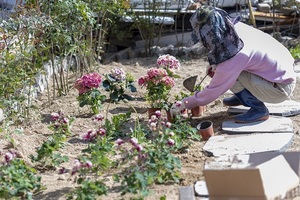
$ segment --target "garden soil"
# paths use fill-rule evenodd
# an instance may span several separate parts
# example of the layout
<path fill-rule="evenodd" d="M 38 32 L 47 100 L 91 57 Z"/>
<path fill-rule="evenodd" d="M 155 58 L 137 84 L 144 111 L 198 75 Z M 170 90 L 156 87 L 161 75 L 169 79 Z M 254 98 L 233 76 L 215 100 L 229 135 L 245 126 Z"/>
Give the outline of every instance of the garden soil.
<path fill-rule="evenodd" d="M 64 167 L 71 170 L 75 159 L 88 144 L 82 141 L 81 136 L 94 127 L 91 112 L 87 107 L 80 108 L 76 99 L 78 95 L 77 91 L 71 87 L 70 92 L 63 96 L 57 97 L 49 103 L 49 99 L 53 99 L 51 90 L 48 94 L 46 90 L 39 98 L 37 102 L 38 109 L 36 115 L 31 119 L 29 123 L 22 125 L 24 132 L 21 134 L 13 134 L 12 136 L 15 141 L 15 147 L 20 157 L 30 164 L 32 164 L 29 157 L 31 154 L 35 154 L 35 151 L 52 132 L 49 128 L 50 118 L 50 113 L 61 111 L 66 115 L 71 116 L 76 118 L 72 125 L 71 130 L 73 135 L 71 139 L 67 141 L 66 146 L 62 148 L 60 153 L 69 156 L 69 162 L 63 164 Z M 139 117 L 140 121 L 146 123 L 148 119 L 147 110 L 148 105 L 144 98 L 146 91 L 137 85 L 137 81 L 139 77 L 146 74 L 147 69 L 156 66 L 156 58 L 136 58 L 102 65 L 96 70 L 102 75 L 109 72 L 112 67 L 122 67 L 126 72 L 130 72 L 136 80 L 135 85 L 138 90 L 136 93 L 131 93 L 133 100 L 126 103 L 122 102 L 115 104 L 104 103 L 101 114 L 109 117 L 115 114 L 136 110 L 137 111 L 132 113 L 131 125 L 125 127 L 132 126 L 136 117 Z M 213 159 L 201 150 L 206 141 L 202 140 L 200 141 L 192 141 L 191 146 L 184 152 L 178 154 L 182 162 L 181 175 L 181 180 L 179 184 L 170 183 L 161 185 L 154 185 L 151 189 L 151 194 L 145 199 L 152 200 L 157 200 L 164 196 L 169 200 L 173 200 L 178 199 L 179 195 L 178 190 L 180 186 L 191 186 L 197 181 L 204 180 L 203 173 L 203 167 L 206 160 Z M 35 196 L 35 199 L 65 199 L 66 195 L 75 185 L 74 178 L 69 173 L 59 174 L 57 169 L 51 170 L 39 170 L 39 174 L 42 178 L 42 183 L 47 188 Z M 216 135 L 224 134 L 220 130 L 223 121 L 232 119 L 233 116 L 227 114 L 227 107 L 222 106 L 222 98 L 231 96 L 231 92 L 227 92 L 212 103 L 208 104 L 206 112 L 200 117 L 190 119 L 192 127 L 196 127 L 198 123 L 204 120 L 212 120 L 214 131 Z M 176 86 L 171 90 L 172 95 L 177 94 L 181 91 L 188 92 L 182 85 L 183 80 L 191 76 L 198 75 L 198 84 L 205 73 L 208 64 L 206 60 L 202 58 L 196 59 L 181 59 L 181 67 L 178 73 L 181 77 L 176 80 Z M 110 188 L 107 195 L 99 198 L 104 200 L 131 199 L 132 195 L 128 194 L 122 197 L 118 190 L 120 185 L 112 180 L 112 174 L 119 172 L 109 169 L 103 176 L 107 181 L 106 183 Z M 300 115 L 291 117 L 293 123 L 295 136 L 293 142 L 287 151 L 296 151 L 300 150 L 300 138 L 299 133 L 300 119 Z M 294 93 L 293 100 L 300 101 L 300 82 L 298 81 L 297 86 Z M 0 148 L 4 153 L 7 148 L 11 148 L 8 143 L 3 140 L 0 144 Z M 77 77 L 73 76 L 68 83 L 72 86 Z M 203 85 L 207 85 L 210 80 L 209 76 L 204 80 Z M 130 131 L 129 129 L 123 131 Z"/>

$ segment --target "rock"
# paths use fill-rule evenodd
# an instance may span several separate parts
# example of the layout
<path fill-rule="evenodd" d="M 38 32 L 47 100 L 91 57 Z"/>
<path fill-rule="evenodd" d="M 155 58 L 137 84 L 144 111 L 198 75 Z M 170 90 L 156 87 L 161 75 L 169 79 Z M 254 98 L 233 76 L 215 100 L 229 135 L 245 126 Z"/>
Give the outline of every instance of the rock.
<path fill-rule="evenodd" d="M 0 107 L 0 124 L 4 119 L 4 114 L 2 109 Z"/>

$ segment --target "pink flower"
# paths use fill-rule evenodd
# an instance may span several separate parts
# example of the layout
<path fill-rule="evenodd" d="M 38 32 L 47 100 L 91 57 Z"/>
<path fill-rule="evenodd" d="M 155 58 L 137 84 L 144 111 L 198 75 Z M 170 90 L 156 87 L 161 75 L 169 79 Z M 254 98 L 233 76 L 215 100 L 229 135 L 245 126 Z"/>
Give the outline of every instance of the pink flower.
<path fill-rule="evenodd" d="M 180 63 L 174 56 L 167 54 L 166 55 L 162 55 L 157 59 L 157 63 L 158 65 L 163 67 L 164 68 L 172 70 L 177 69 L 181 68 L 180 67 Z"/>
<path fill-rule="evenodd" d="M 172 122 L 166 122 L 165 126 L 168 128 L 170 128 L 172 124 L 170 123 Z"/>
<path fill-rule="evenodd" d="M 138 139 L 136 138 L 132 138 L 128 141 L 134 146 L 137 146 L 138 144 Z"/>
<path fill-rule="evenodd" d="M 58 120 L 60 116 L 59 113 L 57 113 L 53 112 L 52 114 L 51 112 L 51 120 L 54 121 Z"/>
<path fill-rule="evenodd" d="M 6 153 L 5 152 L 4 159 L 5 157 L 5 162 L 8 163 L 16 157 L 16 154 L 14 152 L 10 151 Z"/>
<path fill-rule="evenodd" d="M 99 128 L 97 131 L 97 135 L 104 136 L 106 134 L 106 130 L 103 128 Z"/>
<path fill-rule="evenodd" d="M 154 114 L 153 116 L 152 114 L 150 119 L 153 123 L 153 121 L 157 121 L 157 119 L 158 119 L 156 115 Z"/>
<path fill-rule="evenodd" d="M 139 152 L 143 151 L 143 147 L 142 146 L 138 144 L 137 146 L 136 144 L 136 150 Z"/>
<path fill-rule="evenodd" d="M 167 142 L 167 145 L 171 146 L 175 145 L 175 141 L 173 139 L 169 138 Z"/>
<path fill-rule="evenodd" d="M 152 131 L 156 131 L 157 129 L 157 123 L 153 122 L 151 122 L 149 126 L 150 130 Z"/>
<path fill-rule="evenodd" d="M 76 159 L 74 162 L 74 164 L 72 170 L 71 175 L 73 175 L 78 171 L 79 171 L 82 166 L 82 163 L 78 160 Z"/>
<path fill-rule="evenodd" d="M 65 117 L 62 119 L 62 123 L 64 124 L 68 124 L 69 123 L 69 119 Z"/>
<path fill-rule="evenodd" d="M 84 134 L 82 138 L 84 139 L 82 140 L 90 141 L 95 139 L 96 138 L 96 134 L 91 130 L 90 130 L 85 134 Z"/>
<path fill-rule="evenodd" d="M 93 88 L 97 88 L 99 87 L 102 80 L 100 74 L 96 73 L 89 73 L 91 74 L 87 74 L 76 80 L 75 85 L 74 83 L 74 88 L 76 88 L 79 92 L 79 94 L 81 94 L 85 93 L 89 91 Z"/>
<path fill-rule="evenodd" d="M 101 114 L 97 114 L 94 118 L 94 120 L 98 121 L 102 121 L 104 118 L 105 117 Z"/>
<path fill-rule="evenodd" d="M 180 108 L 182 105 L 182 101 L 179 101 L 175 102 L 176 107 Z"/>
<path fill-rule="evenodd" d="M 87 160 L 85 164 L 85 167 L 88 168 L 92 168 L 92 162 L 88 160 Z"/>
<path fill-rule="evenodd" d="M 121 82 L 125 80 L 126 79 L 126 75 L 123 69 L 121 68 L 113 68 L 115 69 L 111 69 L 110 72 L 109 76 L 110 76 L 117 81 L 120 81 Z"/>
<path fill-rule="evenodd" d="M 163 77 L 168 75 L 166 70 L 164 69 L 154 68 L 150 68 L 147 72 L 147 74 L 149 78 L 150 79 Z"/>
<path fill-rule="evenodd" d="M 119 146 L 125 143 L 124 140 L 123 140 L 119 138 L 119 139 L 116 140 L 117 145 Z"/>
<path fill-rule="evenodd" d="M 145 76 L 143 76 L 139 78 L 138 81 L 138 85 L 142 86 L 147 83 L 146 82 Z"/>
<path fill-rule="evenodd" d="M 172 130 L 169 134 L 170 137 L 173 137 L 175 135 L 173 131 Z"/>
<path fill-rule="evenodd" d="M 162 81 L 163 81 L 165 85 L 171 88 L 172 87 L 176 84 L 175 83 L 174 79 L 168 76 L 167 77 L 163 77 Z"/>
<path fill-rule="evenodd" d="M 161 116 L 162 115 L 160 110 L 157 110 L 156 112 L 155 110 L 155 114 L 157 118 L 160 118 Z"/>

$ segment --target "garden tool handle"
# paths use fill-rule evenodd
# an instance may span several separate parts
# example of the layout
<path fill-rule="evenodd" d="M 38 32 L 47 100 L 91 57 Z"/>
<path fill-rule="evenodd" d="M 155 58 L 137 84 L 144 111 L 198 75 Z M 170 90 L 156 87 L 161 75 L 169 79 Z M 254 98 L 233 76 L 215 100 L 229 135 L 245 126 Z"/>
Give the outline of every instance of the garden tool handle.
<path fill-rule="evenodd" d="M 208 72 L 200 82 L 200 83 L 196 85 L 198 86 L 202 84 L 202 83 L 209 74 Z"/>

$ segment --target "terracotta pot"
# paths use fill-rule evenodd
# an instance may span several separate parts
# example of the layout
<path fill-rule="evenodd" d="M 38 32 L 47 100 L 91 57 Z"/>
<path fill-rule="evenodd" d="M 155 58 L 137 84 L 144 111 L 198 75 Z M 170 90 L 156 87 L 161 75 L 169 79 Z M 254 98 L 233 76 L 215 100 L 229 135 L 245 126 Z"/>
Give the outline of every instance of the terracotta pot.
<path fill-rule="evenodd" d="M 167 121 L 169 122 L 173 122 L 173 121 L 170 111 L 166 111 L 167 117 Z"/>
<path fill-rule="evenodd" d="M 198 124 L 197 127 L 198 132 L 204 140 L 208 140 L 210 137 L 214 135 L 213 125 L 212 121 L 206 120 L 207 121 L 203 121 Z"/>
<path fill-rule="evenodd" d="M 161 111 L 161 108 L 148 108 L 148 114 L 149 120 L 153 114 L 154 115 L 156 111 Z"/>
<path fill-rule="evenodd" d="M 196 107 L 191 109 L 191 113 L 192 117 L 198 117 L 203 115 L 206 110 L 206 106 L 198 106 Z"/>

